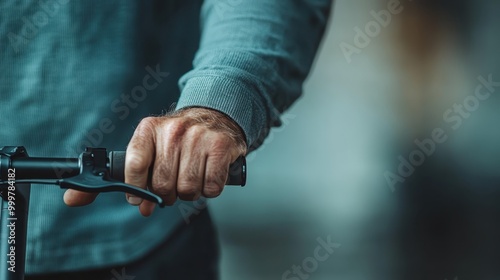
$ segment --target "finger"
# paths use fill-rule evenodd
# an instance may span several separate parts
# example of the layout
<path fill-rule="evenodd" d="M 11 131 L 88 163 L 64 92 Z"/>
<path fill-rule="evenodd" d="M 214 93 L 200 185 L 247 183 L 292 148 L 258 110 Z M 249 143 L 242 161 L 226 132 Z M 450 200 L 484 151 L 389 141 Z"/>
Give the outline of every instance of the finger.
<path fill-rule="evenodd" d="M 206 162 L 205 179 L 204 178 L 203 196 L 210 198 L 216 197 L 220 195 L 223 190 L 225 183 L 227 180 L 229 170 L 229 166 L 231 162 L 232 156 L 226 147 L 225 141 L 221 140 L 214 142 L 214 146 L 211 153 L 209 154 Z"/>
<path fill-rule="evenodd" d="M 63 197 L 64 203 L 68 206 L 72 207 L 88 205 L 94 201 L 98 194 L 96 193 L 89 193 L 71 189 L 67 189 Z"/>
<path fill-rule="evenodd" d="M 127 202 L 131 205 L 136 206 L 140 205 L 143 201 L 143 199 L 134 195 L 127 193 L 126 192 L 126 196 Z"/>
<path fill-rule="evenodd" d="M 211 136 L 211 143 L 210 152 L 207 158 L 203 190 L 202 192 L 204 197 L 211 198 L 219 196 L 223 190 L 228 177 L 230 163 L 231 163 L 239 157 L 242 151 L 241 151 L 240 147 L 234 145 L 234 144 L 225 134 L 215 134 Z"/>
<path fill-rule="evenodd" d="M 206 148 L 203 144 L 206 134 L 206 128 L 199 126 L 193 126 L 185 137 L 185 143 L 182 149 L 179 168 L 177 184 L 177 194 L 180 199 L 190 201 L 196 200 L 200 197 L 203 188 L 206 158 L 206 152 L 203 150 Z"/>
<path fill-rule="evenodd" d="M 154 141 L 155 143 L 155 131 L 154 118 L 145 118 L 140 123 L 136 129 L 132 138 L 129 143 L 126 153 L 125 166 L 125 183 L 141 188 L 146 189 L 149 175 L 149 167 L 151 166 L 155 152 Z M 137 205 L 141 203 L 142 199 L 129 194 L 125 195 L 130 204 Z"/>
<path fill-rule="evenodd" d="M 156 206 L 156 203 L 150 201 L 144 200 L 143 200 L 141 204 L 139 206 L 139 210 L 142 216 L 149 217 L 153 212 Z"/>
<path fill-rule="evenodd" d="M 182 135 L 184 134 L 185 129 L 183 124 L 177 121 L 173 121 L 168 124 L 157 135 L 158 143 L 156 148 L 157 152 L 152 174 L 151 189 L 154 193 L 163 198 L 166 205 L 172 205 L 175 203 L 177 196 L 176 188 L 178 175 L 179 163 L 181 152 Z"/>

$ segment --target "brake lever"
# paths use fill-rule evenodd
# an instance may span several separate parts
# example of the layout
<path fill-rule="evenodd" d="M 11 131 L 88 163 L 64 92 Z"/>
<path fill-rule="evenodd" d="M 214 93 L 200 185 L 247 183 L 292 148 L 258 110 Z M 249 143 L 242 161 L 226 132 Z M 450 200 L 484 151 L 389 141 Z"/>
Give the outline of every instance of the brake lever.
<path fill-rule="evenodd" d="M 85 192 L 95 193 L 104 192 L 111 192 L 118 191 L 132 194 L 152 202 L 157 203 L 160 207 L 164 207 L 165 205 L 161 197 L 148 191 L 113 179 L 110 175 L 107 167 L 108 163 L 106 149 L 102 148 L 86 148 L 86 150 L 79 156 L 80 174 L 76 176 L 58 180 L 57 183 L 62 189 L 73 189 Z"/>

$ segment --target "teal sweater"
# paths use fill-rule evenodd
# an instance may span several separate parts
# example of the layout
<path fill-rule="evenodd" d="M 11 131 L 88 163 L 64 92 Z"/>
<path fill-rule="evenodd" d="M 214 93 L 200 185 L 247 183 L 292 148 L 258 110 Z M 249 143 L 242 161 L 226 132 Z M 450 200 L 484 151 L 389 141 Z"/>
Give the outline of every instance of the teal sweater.
<path fill-rule="evenodd" d="M 90 0 L 84 1 L 43 0 L 39 1 L 0 1 L 0 146 L 24 145 L 32 156 L 76 157 L 86 146 L 99 146 L 115 150 L 124 150 L 136 125 L 145 116 L 156 115 L 171 109 L 195 106 L 209 107 L 225 113 L 237 122 L 245 133 L 248 146 L 253 150 L 262 143 L 270 128 L 280 124 L 279 115 L 300 96 L 302 84 L 309 70 L 322 35 L 330 8 L 327 0 L 246 0 L 112 1 Z M 67 208 L 62 201 L 63 191 L 54 186 L 32 185 L 27 256 L 27 273 L 38 273 L 104 267 L 134 260 L 144 255 L 161 242 L 181 223 L 189 221 L 179 204 L 155 212 L 152 218 L 142 218 L 136 208 L 127 204 L 123 194 L 109 193 L 100 195 L 92 205 L 80 208 Z"/>

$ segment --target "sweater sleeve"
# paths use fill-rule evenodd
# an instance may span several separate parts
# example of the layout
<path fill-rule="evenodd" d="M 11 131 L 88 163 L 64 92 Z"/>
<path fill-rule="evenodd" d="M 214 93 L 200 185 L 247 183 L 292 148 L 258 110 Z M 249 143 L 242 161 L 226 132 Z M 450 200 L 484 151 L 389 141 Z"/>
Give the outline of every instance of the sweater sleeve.
<path fill-rule="evenodd" d="M 324 32 L 331 5 L 331 0 L 205 0 L 201 11 L 202 35 L 200 46 L 193 63 L 193 70 L 185 74 L 180 80 L 181 95 L 176 109 L 191 107 L 204 107 L 217 110 L 229 116 L 240 126 L 245 134 L 247 146 L 252 150 L 260 146 L 272 127 L 281 125 L 280 116 L 302 93 L 302 85 L 310 69 L 316 52 Z"/>

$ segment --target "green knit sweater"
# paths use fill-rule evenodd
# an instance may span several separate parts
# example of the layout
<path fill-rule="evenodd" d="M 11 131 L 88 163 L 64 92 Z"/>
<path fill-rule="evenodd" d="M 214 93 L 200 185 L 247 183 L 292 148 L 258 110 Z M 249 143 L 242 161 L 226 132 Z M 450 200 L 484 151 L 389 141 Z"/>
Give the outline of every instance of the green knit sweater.
<path fill-rule="evenodd" d="M 241 126 L 251 149 L 257 148 L 267 135 L 269 128 L 280 124 L 279 115 L 300 96 L 302 84 L 309 70 L 325 26 L 330 4 L 328 0 L 259 0 L 100 1 L 39 0 L 33 1 L 0 1 L 0 146 L 24 145 L 32 156 L 47 156 L 75 157 L 87 146 L 105 147 L 112 150 L 124 150 L 137 124 L 143 117 L 158 114 L 170 109 L 197 106 L 213 108 L 227 114 Z M 27 254 L 27 273 L 35 273 L 104 267 L 134 260 L 144 255 L 161 242 L 180 224 L 190 220 L 178 205 L 156 211 L 151 218 L 142 218 L 136 208 L 127 204 L 123 194 L 111 193 L 101 194 L 93 204 L 80 208 L 67 208 L 62 201 L 63 191 L 54 186 L 32 185 Z"/>

